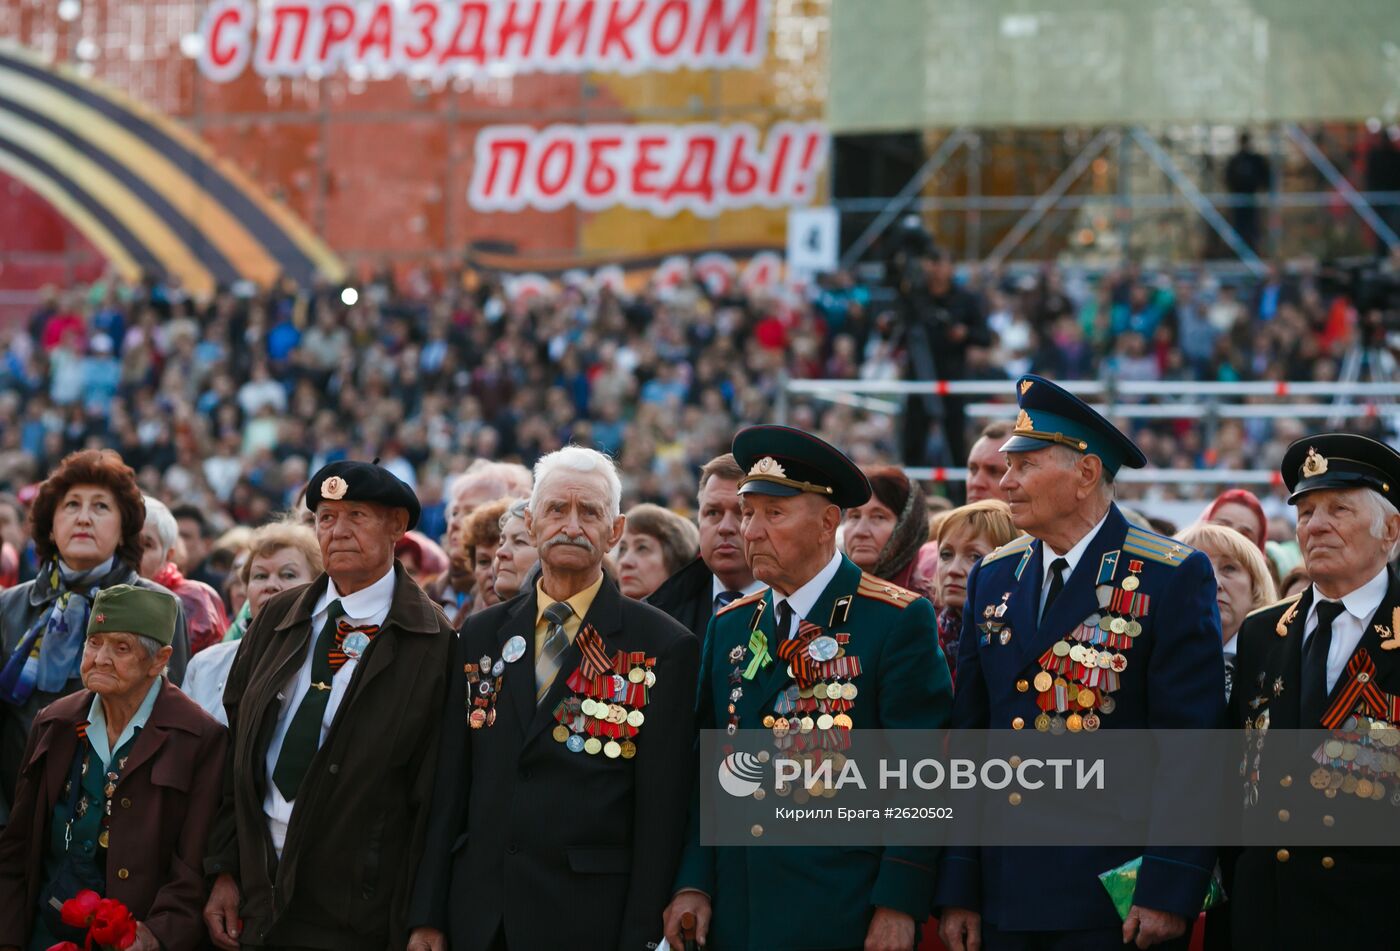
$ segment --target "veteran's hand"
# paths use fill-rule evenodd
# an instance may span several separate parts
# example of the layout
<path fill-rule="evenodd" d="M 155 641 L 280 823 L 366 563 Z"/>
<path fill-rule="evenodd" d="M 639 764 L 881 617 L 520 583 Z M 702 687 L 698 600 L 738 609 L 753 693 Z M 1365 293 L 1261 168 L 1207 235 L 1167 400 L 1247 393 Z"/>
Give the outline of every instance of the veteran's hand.
<path fill-rule="evenodd" d="M 230 874 L 220 874 L 216 880 L 204 910 L 204 919 L 212 941 L 221 951 L 239 951 L 239 940 L 242 930 L 242 923 L 238 916 L 238 907 L 240 898 L 238 885 Z"/>
<path fill-rule="evenodd" d="M 943 942 L 950 951 L 981 951 L 981 922 L 979 913 L 970 910 L 958 908 L 946 908 L 940 919 L 940 935 Z"/>
<path fill-rule="evenodd" d="M 888 908 L 878 907 L 870 924 L 864 946 L 864 951 L 913 951 L 916 927 L 914 919 L 910 915 Z"/>
<path fill-rule="evenodd" d="M 406 951 L 446 951 L 446 943 L 444 934 L 436 929 L 429 927 L 418 927 L 413 930 L 409 937 Z"/>
<path fill-rule="evenodd" d="M 130 951 L 162 951 L 159 941 L 144 923 L 137 923 L 136 941 L 130 947 Z"/>
<path fill-rule="evenodd" d="M 666 939 L 672 948 L 681 951 L 685 946 L 682 918 L 687 915 L 692 916 L 696 943 L 702 947 L 706 944 L 711 918 L 712 909 L 710 897 L 691 888 L 677 893 L 663 913 L 663 926 Z"/>
<path fill-rule="evenodd" d="M 1143 949 L 1180 936 L 1186 932 L 1188 924 L 1186 918 L 1167 912 L 1133 905 L 1124 921 L 1122 935 L 1125 944 L 1135 943 L 1138 948 Z"/>

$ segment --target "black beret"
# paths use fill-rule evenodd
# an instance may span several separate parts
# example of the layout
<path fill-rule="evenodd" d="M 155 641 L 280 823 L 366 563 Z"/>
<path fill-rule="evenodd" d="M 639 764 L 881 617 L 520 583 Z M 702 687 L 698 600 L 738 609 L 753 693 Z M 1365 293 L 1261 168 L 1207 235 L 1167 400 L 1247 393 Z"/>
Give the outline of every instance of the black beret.
<path fill-rule="evenodd" d="M 376 460 L 373 464 L 357 461 L 336 461 L 324 466 L 309 479 L 305 500 L 307 508 L 314 513 L 322 500 L 375 502 L 384 506 L 407 509 L 409 517 L 407 529 L 411 530 L 417 526 L 421 512 L 420 502 L 411 488 Z"/>
<path fill-rule="evenodd" d="M 1291 494 L 1288 501 L 1293 505 L 1305 493 L 1321 489 L 1371 488 L 1400 509 L 1400 455 L 1390 446 L 1361 435 L 1346 433 L 1330 433 L 1305 437 L 1292 443 L 1285 452 L 1281 466 L 1281 475 Z"/>

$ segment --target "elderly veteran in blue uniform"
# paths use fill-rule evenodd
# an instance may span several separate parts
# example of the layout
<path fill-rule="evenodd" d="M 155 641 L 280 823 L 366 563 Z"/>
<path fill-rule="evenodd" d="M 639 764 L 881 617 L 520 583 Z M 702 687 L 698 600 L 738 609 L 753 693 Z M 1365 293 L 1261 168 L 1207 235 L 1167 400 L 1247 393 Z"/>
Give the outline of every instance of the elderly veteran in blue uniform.
<path fill-rule="evenodd" d="M 1020 410 L 1011 438 L 1000 447 L 1008 456 L 1002 483 L 1015 524 L 1025 535 L 985 556 L 970 574 L 958 662 L 953 727 L 962 729 L 1039 730 L 1056 734 L 1103 729 L 1183 729 L 1219 727 L 1223 714 L 1221 638 L 1214 577 L 1207 557 L 1177 542 L 1129 525 L 1114 502 L 1113 478 L 1121 466 L 1143 467 L 1142 451 L 1094 410 L 1052 382 L 1028 374 L 1017 383 Z M 1145 849 L 1130 845 L 1119 848 L 949 848 L 943 856 L 937 893 L 943 939 L 950 949 L 1082 949 L 1182 945 L 1202 905 L 1215 861 L 1215 849 Z M 1097 875 L 1138 857 L 1143 858 L 1131 911 L 1122 920 Z M 1158 797 L 1191 796 L 1167 767 L 1151 783 Z"/>
<path fill-rule="evenodd" d="M 737 433 L 732 451 L 745 475 L 740 481 L 743 542 L 755 576 L 769 587 L 724 607 L 709 624 L 702 661 L 697 721 L 703 729 L 762 728 L 806 734 L 857 729 L 938 729 L 946 727 L 951 706 L 951 681 L 938 644 L 934 609 L 924 597 L 866 574 L 835 548 L 842 511 L 866 503 L 872 492 L 863 473 L 840 451 L 801 430 L 764 424 Z M 695 915 L 697 935 L 709 949 L 784 951 L 860 948 L 875 951 L 912 948 L 929 913 L 938 853 L 935 848 L 711 848 L 700 845 L 695 814 L 671 903 L 664 916 L 668 941 L 680 948 L 682 916 Z M 793 709 L 799 696 L 817 698 L 818 709 L 804 714 Z"/>
<path fill-rule="evenodd" d="M 1235 947 L 1368 948 L 1394 947 L 1400 935 L 1400 905 L 1377 891 L 1378 884 L 1400 881 L 1400 849 L 1379 847 L 1297 847 L 1290 842 L 1290 832 L 1322 831 L 1357 841 L 1359 822 L 1392 823 L 1400 808 L 1400 774 L 1395 755 L 1400 736 L 1400 584 L 1387 565 L 1400 543 L 1400 455 L 1391 447 L 1359 435 L 1335 433 L 1304 437 L 1287 449 L 1280 469 L 1297 511 L 1297 538 L 1312 584 L 1300 594 L 1249 614 L 1241 627 L 1229 724 L 1244 731 L 1247 767 L 1242 778 L 1247 829 L 1278 834 L 1268 847 L 1247 847 L 1239 853 L 1226 888 Z M 1324 731 L 1300 750 L 1285 731 Z"/>

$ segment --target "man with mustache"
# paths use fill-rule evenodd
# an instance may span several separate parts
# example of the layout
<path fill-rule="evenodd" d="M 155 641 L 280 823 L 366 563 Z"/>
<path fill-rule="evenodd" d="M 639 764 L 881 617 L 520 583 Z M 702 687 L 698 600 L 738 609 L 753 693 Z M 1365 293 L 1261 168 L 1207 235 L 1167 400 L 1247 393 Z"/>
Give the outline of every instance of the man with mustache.
<path fill-rule="evenodd" d="M 1114 502 L 1114 476 L 1121 466 L 1141 468 L 1147 461 L 1136 445 L 1092 408 L 1049 380 L 1027 374 L 1016 386 L 1020 409 L 1010 438 L 999 447 L 1008 457 L 1001 483 L 1016 528 L 1027 533 L 983 557 L 967 577 L 952 726 L 959 730 L 1035 730 L 1056 735 L 1103 729 L 1215 729 L 1223 716 L 1221 636 L 1213 570 L 1205 554 L 1148 531 L 1130 526 Z M 1088 949 L 1187 945 L 1189 927 L 1201 909 L 1215 861 L 1214 848 L 1149 848 L 1130 842 L 1118 847 L 950 847 L 941 859 L 937 892 L 942 938 L 950 949 Z M 1132 821 L 1160 817 L 1167 804 L 1202 795 L 1185 774 L 1164 762 L 1152 777 L 1153 801 L 1132 803 Z M 1133 905 L 1123 920 L 1097 876 L 1140 857 Z M 988 802 L 987 826 L 995 826 L 996 815 Z"/>
<path fill-rule="evenodd" d="M 1301 438 L 1286 450 L 1280 470 L 1297 512 L 1297 538 L 1312 585 L 1301 593 L 1248 615 L 1241 627 L 1228 725 L 1243 730 L 1251 771 L 1242 777 L 1248 841 L 1272 843 L 1241 850 L 1226 886 L 1235 947 L 1321 947 L 1358 948 L 1392 946 L 1400 929 L 1400 904 L 1366 897 L 1375 882 L 1396 881 L 1400 860 L 1394 847 L 1294 846 L 1296 834 L 1366 841 L 1371 828 L 1383 828 L 1400 804 L 1400 782 L 1393 767 L 1398 714 L 1393 698 L 1400 690 L 1400 586 L 1387 564 L 1400 545 L 1400 452 L 1362 435 L 1331 433 Z"/>
<path fill-rule="evenodd" d="M 709 626 L 697 712 L 702 729 L 766 729 L 778 736 L 837 737 L 853 729 L 937 729 L 945 726 L 952 702 L 949 672 L 939 648 L 932 605 L 921 596 L 866 574 L 835 547 L 842 511 L 868 502 L 872 492 L 864 474 L 840 451 L 802 430 L 763 424 L 743 429 L 733 440 L 733 454 L 744 475 L 739 481 L 743 539 L 755 576 L 769 586 L 720 610 Z M 701 845 L 698 797 L 673 899 L 665 914 L 667 941 L 680 949 L 685 916 L 694 916 L 697 939 L 712 951 L 847 949 L 910 951 L 917 943 L 918 926 L 929 914 L 938 849 L 909 847 L 854 849 L 807 847 L 716 848 Z M 821 698 L 808 713 L 797 713 L 797 698 Z M 796 790 L 793 801 L 802 803 L 808 790 Z"/>
<path fill-rule="evenodd" d="M 741 532 L 741 516 L 738 483 L 744 474 L 730 452 L 713 458 L 702 468 L 699 479 L 698 512 L 700 548 L 698 557 L 669 578 L 646 600 L 687 626 L 698 637 L 702 639 L 714 613 L 736 599 L 755 593 L 764 585 L 755 579 L 745 557 Z"/>
<path fill-rule="evenodd" d="M 612 461 L 594 450 L 570 446 L 539 459 L 526 522 L 540 557 L 541 578 L 533 591 L 470 617 L 461 632 L 442 721 L 441 762 L 432 799 L 433 822 L 414 888 L 409 951 L 485 951 L 580 947 L 643 951 L 660 941 L 663 910 L 681 846 L 694 771 L 694 696 L 700 644 L 689 631 L 654 607 L 626 598 L 602 571 L 603 557 L 622 537 L 621 485 Z"/>

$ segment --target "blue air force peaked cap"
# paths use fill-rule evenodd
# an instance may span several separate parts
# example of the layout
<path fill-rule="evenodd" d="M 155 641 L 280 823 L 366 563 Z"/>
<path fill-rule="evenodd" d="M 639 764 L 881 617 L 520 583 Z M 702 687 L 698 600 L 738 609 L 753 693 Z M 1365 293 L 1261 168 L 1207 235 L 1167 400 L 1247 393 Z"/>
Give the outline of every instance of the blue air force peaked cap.
<path fill-rule="evenodd" d="M 798 429 L 772 424 L 750 426 L 737 433 L 733 439 L 732 451 L 738 464 L 746 473 L 739 482 L 739 494 L 764 494 L 783 497 L 794 496 L 804 492 L 815 494 L 844 509 L 859 507 L 871 498 L 871 488 L 864 474 L 845 454 L 817 437 Z"/>
<path fill-rule="evenodd" d="M 1060 386 L 1039 376 L 1027 374 L 1016 383 L 1019 410 L 1011 437 L 999 448 L 1005 452 L 1031 452 L 1059 444 L 1082 453 L 1098 455 L 1110 476 L 1121 467 L 1143 468 L 1147 459 L 1136 444 L 1087 404 Z"/>
<path fill-rule="evenodd" d="M 412 530 L 417 525 L 421 512 L 421 504 L 411 488 L 376 460 L 372 463 L 345 460 L 329 463 L 316 472 L 308 482 L 305 501 L 308 509 L 314 513 L 322 500 L 372 502 L 391 507 L 404 508 L 408 513 L 408 529 Z"/>
<path fill-rule="evenodd" d="M 1400 453 L 1388 445 L 1358 434 L 1342 433 L 1327 433 L 1302 438 L 1292 443 L 1285 452 L 1281 466 L 1281 475 L 1290 492 L 1289 503 L 1294 505 L 1303 494 L 1320 489 L 1371 488 L 1400 509 Z"/>

